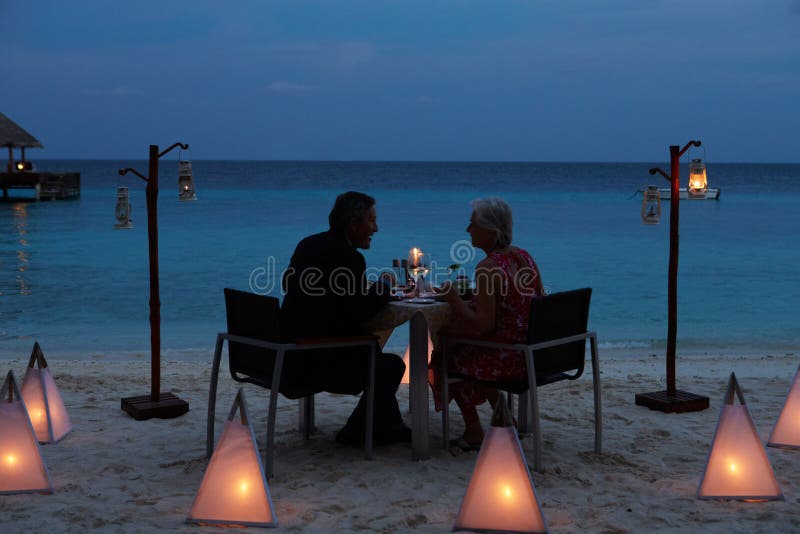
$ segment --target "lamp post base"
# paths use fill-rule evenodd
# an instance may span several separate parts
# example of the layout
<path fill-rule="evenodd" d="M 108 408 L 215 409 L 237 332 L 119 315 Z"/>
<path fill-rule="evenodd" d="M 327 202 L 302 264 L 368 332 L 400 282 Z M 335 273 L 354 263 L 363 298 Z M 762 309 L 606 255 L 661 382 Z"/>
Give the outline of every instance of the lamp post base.
<path fill-rule="evenodd" d="M 699 411 L 709 408 L 709 398 L 704 396 L 694 394 L 679 390 L 675 390 L 675 396 L 669 395 L 667 391 L 662 391 L 640 394 L 636 394 L 635 399 L 635 404 L 646 407 L 652 410 L 660 411 L 666 413 L 679 413 Z"/>
<path fill-rule="evenodd" d="M 159 401 L 153 401 L 151 395 L 146 395 L 123 398 L 121 400 L 121 409 L 128 413 L 132 417 L 137 420 L 145 420 L 153 418 L 169 419 L 178 417 L 188 412 L 189 408 L 188 403 L 170 392 L 161 392 Z"/>

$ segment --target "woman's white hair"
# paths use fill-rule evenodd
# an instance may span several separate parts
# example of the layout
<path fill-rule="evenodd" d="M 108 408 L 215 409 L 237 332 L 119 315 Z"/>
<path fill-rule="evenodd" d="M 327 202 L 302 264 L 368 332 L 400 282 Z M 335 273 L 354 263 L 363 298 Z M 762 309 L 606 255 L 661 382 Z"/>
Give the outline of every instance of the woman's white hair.
<path fill-rule="evenodd" d="M 470 203 L 475 213 L 475 222 L 481 227 L 495 232 L 496 238 L 496 247 L 502 248 L 510 245 L 512 240 L 513 221 L 511 208 L 505 201 L 497 197 L 486 197 L 488 198 L 475 199 Z"/>

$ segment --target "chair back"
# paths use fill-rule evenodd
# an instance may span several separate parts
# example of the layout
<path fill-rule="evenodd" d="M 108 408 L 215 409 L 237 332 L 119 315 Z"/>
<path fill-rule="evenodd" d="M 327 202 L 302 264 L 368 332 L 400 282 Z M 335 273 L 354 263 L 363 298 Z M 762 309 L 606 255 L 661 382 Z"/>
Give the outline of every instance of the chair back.
<path fill-rule="evenodd" d="M 534 344 L 585 333 L 587 329 L 592 288 L 582 288 L 533 298 L 530 311 L 527 344 Z M 583 373 L 585 358 L 585 339 L 574 342 L 535 351 L 534 358 L 538 386 L 559 380 L 577 378 Z"/>
<path fill-rule="evenodd" d="M 277 298 L 226 288 L 224 290 L 228 333 L 265 341 L 280 342 L 279 316 L 279 302 Z M 254 382 L 237 377 L 236 373 L 255 376 L 262 380 L 254 381 L 260 384 L 263 379 L 268 385 L 272 375 L 275 358 L 275 351 L 231 341 L 229 345 L 229 367 L 234 380 Z"/>

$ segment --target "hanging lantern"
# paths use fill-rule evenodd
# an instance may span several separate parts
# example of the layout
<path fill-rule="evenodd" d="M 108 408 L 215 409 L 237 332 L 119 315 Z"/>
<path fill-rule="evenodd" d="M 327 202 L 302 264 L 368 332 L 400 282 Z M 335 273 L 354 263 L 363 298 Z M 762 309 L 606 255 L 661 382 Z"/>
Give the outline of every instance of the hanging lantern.
<path fill-rule="evenodd" d="M 689 168 L 689 176 L 687 189 L 688 197 L 691 199 L 705 199 L 707 190 L 707 181 L 706 168 L 701 159 L 692 159 Z"/>
<path fill-rule="evenodd" d="M 723 499 L 753 501 L 772 500 L 784 500 L 766 453 L 746 406 L 743 396 L 733 372 L 729 381 L 725 402 L 722 408 L 704 473 L 697 491 L 697 498 L 702 499 Z M 734 405 L 734 390 L 739 400 L 740 405 Z"/>
<path fill-rule="evenodd" d="M 657 186 L 648 186 L 646 190 L 644 190 L 641 212 L 642 221 L 646 224 L 658 224 L 660 219 L 661 211 L 661 200 L 659 190 Z"/>
<path fill-rule="evenodd" d="M 211 458 L 190 512 L 186 520 L 189 523 L 232 526 L 278 527 L 278 523 L 274 513 L 270 495 L 252 427 L 249 422 L 243 390 L 240 388 L 217 446 Z M 234 420 L 238 407 L 241 423 Z"/>
<path fill-rule="evenodd" d="M 131 206 L 129 200 L 129 192 L 127 187 L 117 187 L 117 202 L 115 212 L 116 221 L 115 228 L 120 229 L 128 229 L 133 227 L 131 216 Z"/>
<path fill-rule="evenodd" d="M 193 179 L 192 164 L 190 160 L 179 160 L 179 170 L 178 179 L 179 193 L 178 197 L 180 201 L 192 201 L 197 200 Z"/>
<path fill-rule="evenodd" d="M 53 377 L 49 370 L 38 342 L 35 342 L 26 373 L 22 382 L 21 393 L 37 438 L 40 443 L 56 443 L 65 437 L 72 429 L 71 421 Z"/>
<path fill-rule="evenodd" d="M 41 452 L 22 397 L 14 379 L 13 372 L 9 372 L 0 390 L 0 494 L 31 493 L 52 493 L 53 488 L 49 473 L 42 459 Z"/>
<path fill-rule="evenodd" d="M 545 519 L 538 501 L 532 479 L 508 407 L 505 394 L 501 393 L 495 408 L 491 426 L 485 435 L 469 485 L 453 528 L 454 531 L 513 532 L 536 533 L 548 531 Z"/>
<path fill-rule="evenodd" d="M 781 412 L 768 441 L 767 446 L 778 448 L 791 449 L 800 449 L 800 368 L 799 366 Z"/>

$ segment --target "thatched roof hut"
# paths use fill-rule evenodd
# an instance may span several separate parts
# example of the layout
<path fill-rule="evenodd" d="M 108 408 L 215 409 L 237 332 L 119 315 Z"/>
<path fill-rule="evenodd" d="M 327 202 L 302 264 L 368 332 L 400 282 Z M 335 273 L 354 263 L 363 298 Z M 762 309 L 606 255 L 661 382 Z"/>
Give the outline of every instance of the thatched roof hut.
<path fill-rule="evenodd" d="M 14 148 L 43 148 L 43 145 L 34 137 L 17 124 L 2 113 L 0 113 L 0 146 Z"/>
<path fill-rule="evenodd" d="M 34 137 L 17 124 L 2 113 L 0 113 L 0 146 L 8 148 L 8 160 L 7 171 L 11 173 L 13 160 L 13 148 L 20 148 L 22 155 L 21 160 L 25 162 L 25 148 L 43 148 L 43 145 Z"/>

